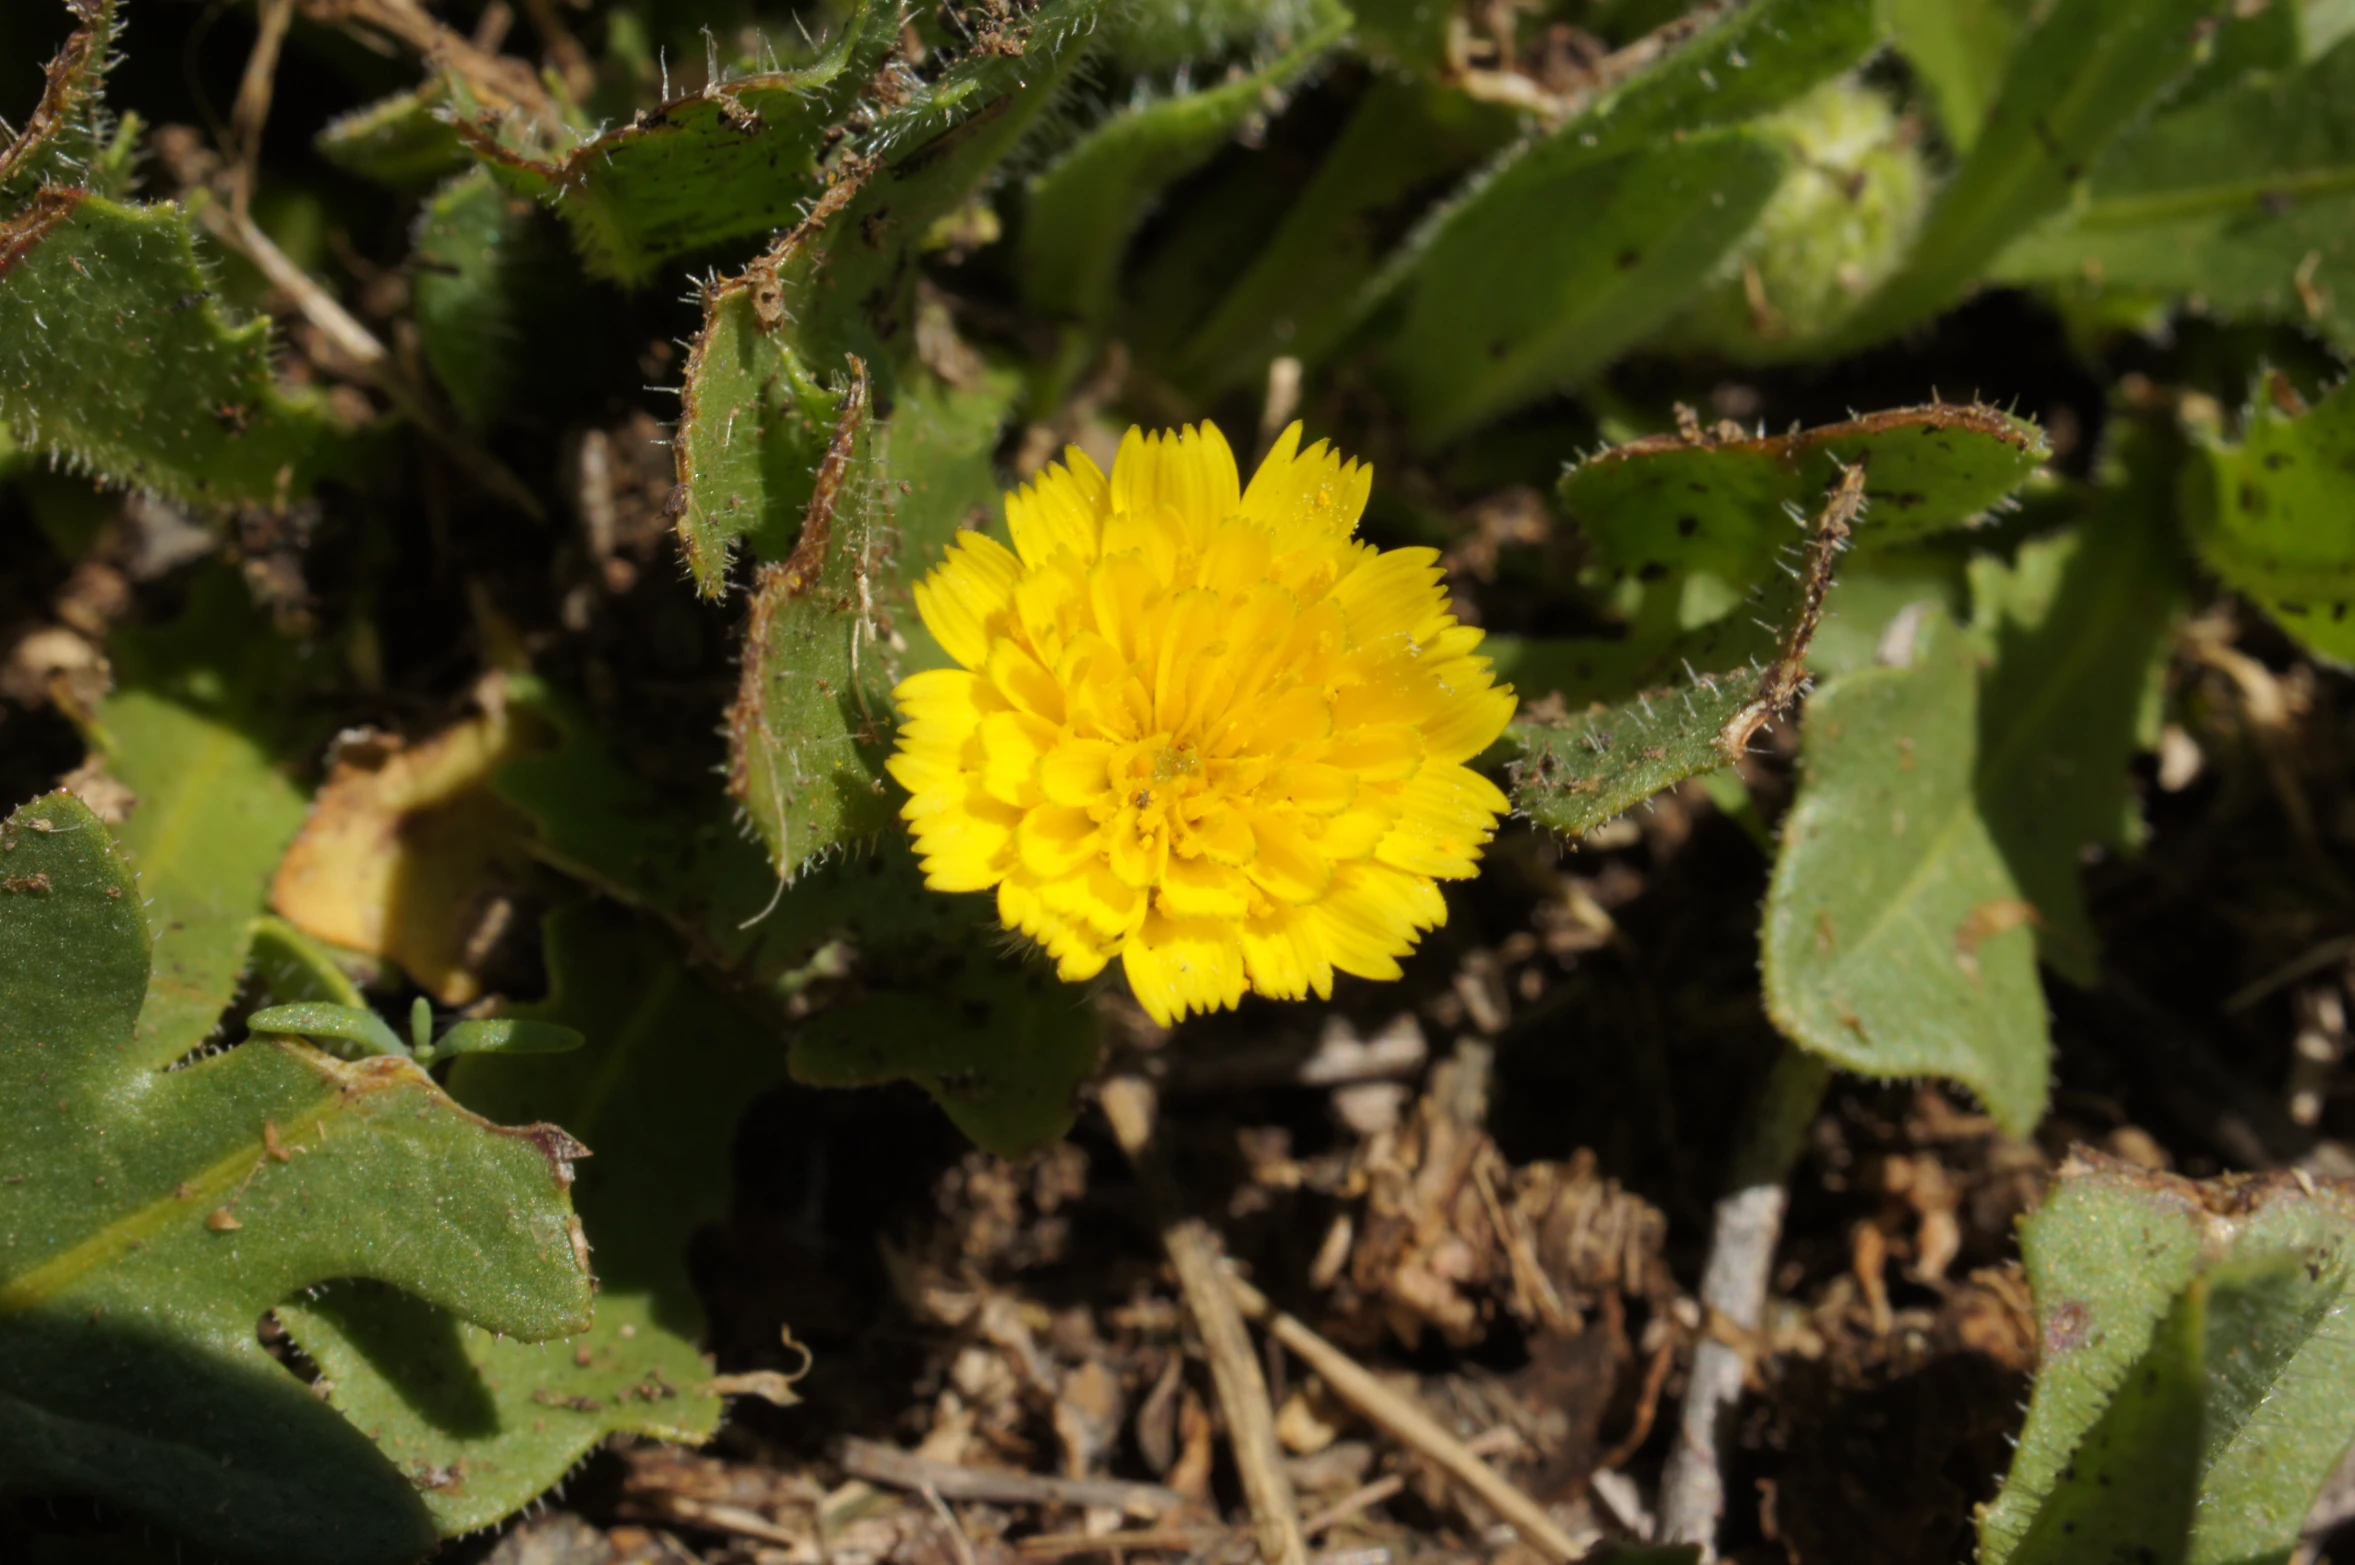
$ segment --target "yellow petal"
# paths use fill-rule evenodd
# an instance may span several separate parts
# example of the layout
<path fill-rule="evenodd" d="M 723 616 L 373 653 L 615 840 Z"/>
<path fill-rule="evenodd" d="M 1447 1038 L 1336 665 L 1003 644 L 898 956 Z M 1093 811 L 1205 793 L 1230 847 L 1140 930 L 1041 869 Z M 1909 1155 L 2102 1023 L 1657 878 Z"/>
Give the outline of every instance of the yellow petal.
<path fill-rule="evenodd" d="M 920 616 L 944 649 L 964 667 L 975 670 L 987 664 L 993 623 L 1010 608 L 1014 586 L 1021 573 L 1021 562 L 1015 554 L 983 533 L 968 531 L 956 535 L 940 564 L 915 586 L 914 596 Z"/>
<path fill-rule="evenodd" d="M 1329 595 L 1347 618 L 1352 647 L 1368 648 L 1390 643 L 1404 643 L 1419 654 L 1422 644 L 1450 628 L 1454 622 L 1442 583 L 1438 551 L 1430 548 L 1404 548 L 1379 552 L 1339 577 Z"/>
<path fill-rule="evenodd" d="M 1424 743 L 1419 731 L 1409 724 L 1393 723 L 1361 726 L 1337 733 L 1324 748 L 1323 757 L 1326 763 L 1352 772 L 1365 783 L 1399 782 L 1413 775 L 1423 762 Z"/>
<path fill-rule="evenodd" d="M 1264 996 L 1277 999 L 1302 999 L 1312 992 L 1326 999 L 1332 994 L 1333 967 L 1304 935 L 1301 919 L 1292 910 L 1284 909 L 1269 917 L 1251 920 L 1239 929 L 1239 939 L 1251 988 Z"/>
<path fill-rule="evenodd" d="M 1228 518 L 1214 527 L 1195 573 L 1196 584 L 1233 599 L 1245 597 L 1268 580 L 1274 552 L 1274 539 L 1265 527 L 1237 518 Z"/>
<path fill-rule="evenodd" d="M 1052 747 L 1039 762 L 1037 781 L 1042 797 L 1059 806 L 1083 807 L 1101 800 L 1111 789 L 1109 766 L 1114 754 L 1114 746 L 1106 741 L 1087 739 L 1064 739 Z"/>
<path fill-rule="evenodd" d="M 1159 882 L 1168 856 L 1168 843 L 1164 833 L 1143 828 L 1140 810 L 1133 804 L 1124 807 L 1105 827 L 1106 860 L 1114 877 L 1122 884 L 1140 892 L 1150 890 Z"/>
<path fill-rule="evenodd" d="M 1297 905 L 1309 904 L 1324 894 L 1332 880 L 1333 868 L 1296 824 L 1279 811 L 1257 811 L 1251 823 L 1257 851 L 1247 871 L 1255 883 L 1275 899 Z"/>
<path fill-rule="evenodd" d="M 1257 845 L 1249 820 L 1240 808 L 1221 804 L 1212 810 L 1188 831 L 1188 847 L 1221 865 L 1239 867 L 1249 864 L 1257 854 Z"/>
<path fill-rule="evenodd" d="M 1112 511 L 1146 515 L 1165 506 L 1185 520 L 1207 526 L 1238 511 L 1242 499 L 1234 455 L 1215 425 L 1205 424 L 1148 436 L 1133 427 L 1122 440 L 1111 477 Z"/>
<path fill-rule="evenodd" d="M 999 881 L 1013 864 L 1014 817 L 977 792 L 969 795 L 964 808 L 938 814 L 912 826 L 927 885 L 939 891 L 972 891 L 988 889 Z"/>
<path fill-rule="evenodd" d="M 1251 900 L 1249 886 L 1242 872 L 1206 859 L 1171 855 L 1156 894 L 1156 906 L 1171 917 L 1239 920 L 1249 913 Z"/>
<path fill-rule="evenodd" d="M 1122 950 L 1123 966 L 1138 1001 L 1155 1021 L 1171 1026 L 1191 1011 L 1208 1011 L 1238 1005 L 1247 985 L 1240 944 L 1228 925 L 1206 920 L 1177 920 L 1151 914 Z"/>
<path fill-rule="evenodd" d="M 1072 639 L 1082 627 L 1087 613 L 1085 579 L 1076 562 L 1062 560 L 1028 574 L 1016 587 L 1013 598 L 1016 615 L 1035 655 L 1048 667 L 1059 665 Z"/>
<path fill-rule="evenodd" d="M 1041 902 L 1051 911 L 1082 924 L 1100 936 L 1110 939 L 1126 936 L 1145 914 L 1146 894 L 1120 883 L 1101 860 L 1094 860 L 1070 875 L 1042 883 L 1037 891 Z"/>
<path fill-rule="evenodd" d="M 990 796 L 1015 807 L 1028 807 L 1038 801 L 1037 772 L 1042 759 L 1056 743 L 1058 733 L 1054 726 L 1021 711 L 1002 711 L 983 719 L 979 730 L 984 759 L 981 782 Z"/>
<path fill-rule="evenodd" d="M 1295 423 L 1283 432 L 1256 473 L 1240 507 L 1242 514 L 1276 528 L 1280 539 L 1288 533 L 1346 537 L 1354 529 L 1371 489 L 1371 468 L 1354 462 L 1346 464 L 1321 440 L 1304 452 L 1299 451 L 1300 425 Z"/>
<path fill-rule="evenodd" d="M 1489 780 L 1462 766 L 1432 764 L 1398 788 L 1399 817 L 1376 851 L 1382 862 L 1414 874 L 1442 878 L 1464 878 L 1476 873 L 1481 850 L 1492 836 L 1497 819 L 1510 810 L 1509 802 Z"/>
<path fill-rule="evenodd" d="M 1061 725 L 1065 715 L 1063 687 L 1039 661 L 1012 639 L 1001 637 L 992 645 L 987 661 L 989 686 L 1014 707 L 1054 725 Z"/>
<path fill-rule="evenodd" d="M 1083 562 L 1096 558 L 1108 494 L 1101 472 L 1075 447 L 1066 452 L 1070 466 L 1050 465 L 1039 474 L 1035 483 L 1005 496 L 1008 532 L 1022 561 L 1035 569 L 1066 550 Z"/>
<path fill-rule="evenodd" d="M 1302 762 L 1289 767 L 1287 796 L 1290 803 L 1311 815 L 1330 816 L 1345 810 L 1354 802 L 1359 786 L 1359 779 L 1352 771 L 1326 763 Z"/>
<path fill-rule="evenodd" d="M 1043 882 L 1054 880 L 1077 873 L 1090 862 L 1099 858 L 1103 847 L 1098 826 L 1085 810 L 1058 806 L 1043 806 L 1026 811 L 1015 837 L 1022 867 Z"/>
<path fill-rule="evenodd" d="M 1133 550 L 1108 555 L 1089 570 L 1088 590 L 1095 631 L 1126 661 L 1139 657 L 1149 609 L 1162 591 L 1162 583 L 1141 555 Z"/>

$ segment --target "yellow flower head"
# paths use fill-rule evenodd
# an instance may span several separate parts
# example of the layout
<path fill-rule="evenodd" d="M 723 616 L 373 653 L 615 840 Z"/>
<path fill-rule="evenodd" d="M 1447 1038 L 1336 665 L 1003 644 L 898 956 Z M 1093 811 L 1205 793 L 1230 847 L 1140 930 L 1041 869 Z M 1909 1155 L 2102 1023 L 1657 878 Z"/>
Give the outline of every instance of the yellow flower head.
<path fill-rule="evenodd" d="M 1005 503 L 1013 549 L 966 531 L 914 593 L 923 621 L 961 667 L 917 673 L 894 692 L 903 720 L 890 770 L 913 795 L 905 809 L 932 888 L 995 892 L 1002 922 L 1044 945 L 1067 981 L 1093 977 L 1117 954 L 1139 1001 L 1159 1022 L 1238 1003 L 1246 988 L 1277 998 L 1329 997 L 1334 971 L 1382 979 L 1447 912 L 1435 879 L 1469 877 L 1509 801 L 1466 764 L 1500 735 L 1516 704 L 1475 651 L 1483 632 L 1453 618 L 1433 549 L 1380 550 L 1351 538 L 1371 486 L 1371 470 L 1286 431 L 1245 491 L 1223 436 L 1208 423 L 1175 433 L 1126 435 L 1109 479 L 1077 448 Z"/>

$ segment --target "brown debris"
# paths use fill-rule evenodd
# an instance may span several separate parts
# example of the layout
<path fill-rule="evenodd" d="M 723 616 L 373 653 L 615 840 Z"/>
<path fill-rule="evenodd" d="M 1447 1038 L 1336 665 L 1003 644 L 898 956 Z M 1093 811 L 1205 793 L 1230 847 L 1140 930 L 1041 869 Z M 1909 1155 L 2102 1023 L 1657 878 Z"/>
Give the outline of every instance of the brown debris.
<path fill-rule="evenodd" d="M 1370 1343 L 1385 1329 L 1411 1347 L 1431 1328 L 1459 1346 L 1483 1339 L 1499 1311 L 1524 1325 L 1557 1334 L 1575 1333 L 1608 1295 L 1661 1301 L 1675 1291 L 1661 1258 L 1666 1222 L 1656 1209 L 1597 1174 L 1592 1153 L 1510 1169 L 1484 1129 L 1488 1047 L 1460 1044 L 1455 1057 L 1433 1070 L 1430 1087 L 1400 1128 L 1370 1136 L 1361 1147 L 1346 1188 L 1363 1193 L 1346 1270 L 1336 1280 L 1334 1329 L 1345 1342 Z"/>
<path fill-rule="evenodd" d="M 271 882 L 271 906 L 314 939 L 395 961 L 443 1005 L 463 1005 L 483 995 L 507 941 L 530 922 L 519 917 L 519 903 L 534 875 L 521 819 L 489 786 L 498 766 L 542 742 L 489 689 L 481 713 L 414 744 L 374 733 L 347 735 L 308 818 Z"/>

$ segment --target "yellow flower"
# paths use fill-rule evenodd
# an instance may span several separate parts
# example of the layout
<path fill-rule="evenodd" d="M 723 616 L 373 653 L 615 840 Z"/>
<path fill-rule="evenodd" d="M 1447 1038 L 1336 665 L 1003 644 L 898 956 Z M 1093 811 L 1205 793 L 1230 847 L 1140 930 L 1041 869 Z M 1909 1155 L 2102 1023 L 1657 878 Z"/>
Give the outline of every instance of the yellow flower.
<path fill-rule="evenodd" d="M 961 667 L 917 673 L 894 692 L 903 720 L 890 770 L 914 797 L 904 806 L 932 888 L 995 892 L 1002 922 L 1043 945 L 1067 981 L 1092 978 L 1117 954 L 1141 1005 L 1160 1022 L 1239 1003 L 1246 988 L 1276 998 L 1329 997 L 1335 971 L 1382 979 L 1447 912 L 1435 880 L 1471 876 L 1509 801 L 1466 764 L 1500 735 L 1516 704 L 1475 651 L 1483 632 L 1456 623 L 1431 548 L 1381 550 L 1351 538 L 1371 486 L 1371 470 L 1285 431 L 1246 491 L 1222 435 L 1209 423 L 1175 433 L 1126 435 L 1109 478 L 1077 448 L 1005 503 L 1013 549 L 966 531 L 914 593 L 923 621 Z"/>

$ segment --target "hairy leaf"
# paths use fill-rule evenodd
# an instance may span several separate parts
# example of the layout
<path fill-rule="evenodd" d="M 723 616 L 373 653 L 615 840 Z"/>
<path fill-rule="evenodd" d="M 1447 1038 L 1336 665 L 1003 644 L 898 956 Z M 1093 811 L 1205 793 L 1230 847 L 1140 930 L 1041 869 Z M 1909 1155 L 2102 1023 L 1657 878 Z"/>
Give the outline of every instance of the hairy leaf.
<path fill-rule="evenodd" d="M 1008 1158 L 1027 1157 L 1065 1134 L 1077 1115 L 1077 1089 L 1096 1069 L 1098 1025 L 1086 993 L 1058 981 L 1040 962 L 1008 962 L 989 950 L 985 931 L 976 926 L 966 935 L 964 956 L 940 974 L 935 963 L 919 963 L 895 986 L 822 1012 L 795 1035 L 791 1059 L 795 1079 L 817 1086 L 863 1086 L 904 1079 L 921 1085 L 979 1148 Z"/>
<path fill-rule="evenodd" d="M 116 836 L 137 877 L 153 940 L 154 974 L 136 1029 L 144 1062 L 157 1070 L 202 1043 L 233 999 L 273 869 L 304 819 L 305 797 L 283 768 L 299 737 L 298 651 L 254 609 L 236 572 L 222 567 L 199 577 L 182 618 L 165 627 L 119 632 L 112 644 L 119 688 L 88 718 L 89 739 L 112 777 L 129 788 L 134 803 Z"/>
<path fill-rule="evenodd" d="M 1599 161 L 1578 143 L 1538 142 L 1436 219 L 1396 288 L 1397 328 L 1384 334 L 1386 377 L 1424 444 L 1435 444 L 1552 390 L 1575 388 L 1682 308 L 1752 223 L 1782 180 L 1784 157 L 1763 139 L 1737 131 L 1666 142 Z"/>
<path fill-rule="evenodd" d="M 2195 1183 L 2079 1151 L 2062 1168 L 2058 1188 L 2023 1226 L 2022 1243 L 2044 1349 L 2026 1424 L 2005 1489 L 1981 1517 L 1982 1558 L 1992 1565 L 2123 1557 L 2205 1565 L 2290 1558 L 2312 1499 L 2355 1435 L 2355 1348 L 2336 1324 L 2348 1307 L 2355 1197 L 2342 1182 L 2278 1175 Z"/>
<path fill-rule="evenodd" d="M 1826 683 L 1807 703 L 1801 790 L 1787 819 L 1765 909 L 1762 963 L 1769 1014 L 1794 1043 L 1846 1069 L 1873 1076 L 1937 1075 L 1969 1086 L 2012 1133 L 2026 1133 L 2044 1109 L 2049 1044 L 2029 922 L 2033 913 L 1982 814 L 1974 787 L 1983 741 L 1976 657 L 1968 639 L 1935 614 L 1922 621 L 1909 666 L 1867 668 Z"/>
<path fill-rule="evenodd" d="M 456 178 L 434 193 L 420 212 L 412 254 L 414 311 L 425 357 L 460 414 L 477 429 L 487 424 L 512 396 L 525 347 L 516 317 L 516 293 L 531 284 L 535 266 L 523 243 L 529 232 L 528 207 L 521 216 L 511 209 L 514 200 L 485 172 L 477 169 Z"/>
<path fill-rule="evenodd" d="M 2167 472 L 2150 454 L 2136 449 L 2125 480 L 2101 491 L 2083 528 L 2025 544 L 2009 570 L 1983 558 L 1970 566 L 1977 633 L 1987 640 L 1994 659 L 1983 686 L 1977 787 L 1987 824 L 2035 915 L 2039 949 L 2046 963 L 2078 984 L 2098 980 L 2097 943 L 2080 881 L 2081 852 L 2088 844 L 2122 852 L 2138 846 L 2142 829 L 2129 775 L 2146 691 L 2163 672 L 2182 584 L 2164 522 Z M 2132 448 L 2145 444 L 2129 434 L 2120 443 Z"/>
<path fill-rule="evenodd" d="M 1945 138 L 1959 152 L 1968 154 L 1992 105 L 2019 40 L 2034 14 L 2030 0 L 1882 0 L 1881 11 L 1896 48 L 1926 88 Z"/>
<path fill-rule="evenodd" d="M 2118 146 L 2093 172 L 2086 197 L 2070 211 L 2012 244 L 1992 263 L 1992 276 L 2008 282 L 2098 282 L 2104 286 L 2198 296 L 2202 309 L 2224 318 L 2311 320 L 2343 343 L 2355 342 L 2355 42 L 2346 42 L 2303 70 L 2247 75 L 2199 102 L 2160 117 Z"/>
<path fill-rule="evenodd" d="M 707 298 L 705 323 L 689 350 L 679 435 L 680 543 L 699 590 L 709 598 L 723 594 L 736 544 L 747 538 L 760 558 L 781 559 L 790 551 L 834 425 L 839 401 L 781 328 L 764 325 L 753 287 L 735 285 Z"/>
<path fill-rule="evenodd" d="M 895 805 L 882 768 L 896 716 L 889 695 L 896 676 L 888 643 L 879 635 L 874 598 L 890 543 L 888 502 L 879 483 L 850 476 L 872 459 L 864 368 L 854 363 L 855 378 L 844 399 L 842 417 L 820 467 L 798 539 L 790 556 L 761 568 L 753 595 L 737 697 L 729 711 L 730 769 L 727 788 L 758 829 L 779 875 L 789 880 L 805 865 L 890 823 Z"/>
<path fill-rule="evenodd" d="M 2293 417 L 2261 401 L 2251 407 L 2240 446 L 2212 446 L 2188 465 L 2183 492 L 2187 525 L 2201 560 L 2227 584 L 2259 604 L 2291 634 L 2317 654 L 2342 662 L 2355 662 L 2355 471 L 2355 393 L 2344 383 L 2309 411 Z"/>
<path fill-rule="evenodd" d="M 0 411 L 20 441 L 112 482 L 161 492 L 186 500 L 272 502 L 306 494 L 314 480 L 341 463 L 340 426 L 318 398 L 280 388 L 271 373 L 265 320 L 233 325 L 214 298 L 211 279 L 196 257 L 187 213 L 176 205 L 136 206 L 52 185 L 0 221 Z"/>
<path fill-rule="evenodd" d="M 726 1216 L 733 1126 L 753 1097 L 785 1075 L 784 1055 L 772 1036 L 682 967 L 666 936 L 612 908 L 581 905 L 551 918 L 545 939 L 552 997 L 524 1020 L 578 1031 L 588 1044 L 562 1059 L 467 1055 L 450 1075 L 453 1096 L 491 1119 L 559 1121 L 597 1154 L 582 1164 L 573 1195 L 599 1278 L 593 1322 L 556 1350 L 500 1338 L 410 1297 L 374 1288 L 332 1288 L 319 1300 L 281 1311 L 282 1321 L 335 1387 L 329 1400 L 406 1468 L 464 1475 L 421 1496 L 445 1535 L 490 1525 L 540 1494 L 611 1433 L 700 1444 L 717 1430 L 723 1404 L 700 1345 L 704 1316 L 686 1268 L 687 1242 L 698 1227 Z"/>
<path fill-rule="evenodd" d="M 0 142 L 0 207 L 11 206 L 29 197 L 45 183 L 77 188 L 95 186 L 94 168 L 106 158 L 114 127 L 103 97 L 104 77 L 113 60 L 121 29 L 116 0 L 64 0 L 77 25 L 67 41 L 46 67 L 42 94 L 23 127 Z M 0 238 L 0 272 L 5 270 L 6 240 Z"/>
<path fill-rule="evenodd" d="M 859 0 L 830 46 L 807 66 L 716 82 L 700 93 L 667 102 L 552 159 L 528 156 L 461 117 L 457 127 L 469 150 L 516 193 L 551 202 L 569 225 L 591 271 L 630 284 L 644 283 L 664 261 L 728 240 L 792 225 L 821 186 L 819 162 L 831 130 L 843 118 L 898 39 L 902 8 L 888 0 Z"/>
<path fill-rule="evenodd" d="M 0 973 L 0 1108 L 16 1167 L 0 1193 L 0 1483 L 15 1491 L 94 1495 L 174 1529 L 204 1547 L 286 1562 L 411 1561 L 437 1536 L 417 1487 L 443 1477 L 399 1468 L 265 1353 L 254 1328 L 261 1312 L 329 1279 L 370 1277 L 508 1336 L 538 1340 L 579 1329 L 590 1314 L 589 1275 L 566 1195 L 572 1145 L 550 1128 L 504 1131 L 456 1107 L 412 1061 L 386 1057 L 347 1065 L 300 1043 L 263 1039 L 171 1071 L 133 1031 L 147 987 L 148 938 L 133 877 L 101 822 L 69 794 L 24 806 L 0 830 Z"/>
<path fill-rule="evenodd" d="M 1777 144 L 1737 129 L 1861 61 L 1878 39 L 1871 6 L 1863 0 L 1770 0 L 1737 11 L 1553 132 L 1529 142 L 1426 223 L 1367 293 L 1387 300 L 1376 332 L 1392 386 L 1426 444 L 1437 442 L 1554 389 L 1573 388 L 1685 307 L 1782 183 L 1787 158 Z"/>
<path fill-rule="evenodd" d="M 1378 76 L 1304 190 L 1286 201 L 1273 232 L 1238 278 L 1223 254 L 1216 307 L 1183 344 L 1176 366 L 1182 379 L 1213 391 L 1255 381 L 1279 353 L 1318 363 L 1340 342 L 1389 245 L 1430 204 L 1432 188 L 1506 145 L 1519 126 L 1511 113 L 1445 87 Z"/>
<path fill-rule="evenodd" d="M 459 134 L 447 114 L 451 96 L 446 81 L 437 76 L 420 87 L 391 96 L 336 118 L 321 131 L 315 143 L 320 153 L 341 168 L 398 190 L 420 190 L 466 169 L 468 158 Z"/>
<path fill-rule="evenodd" d="M 1741 754 L 1727 739 L 1728 729 L 1759 694 L 1759 676 L 1753 672 L 1703 677 L 1687 688 L 1646 691 L 1626 702 L 1552 723 L 1523 718 L 1510 731 L 1521 752 L 1511 766 L 1515 807 L 1541 827 L 1563 834 L 1584 833 L 1688 778 L 1731 765 Z"/>
<path fill-rule="evenodd" d="M 2223 0 L 2057 0 L 2015 50 L 1999 91 L 1963 164 L 1942 192 L 1905 267 L 1874 293 L 1840 335 L 1847 343 L 1864 344 L 1916 324 L 1953 303 L 2010 241 L 2062 206 L 2102 155 L 2193 63 L 2204 28 L 2227 8 Z"/>
<path fill-rule="evenodd" d="M 778 308 L 794 321 L 803 350 L 822 363 L 848 352 L 865 357 L 888 376 L 907 360 L 891 346 L 915 318 L 916 269 L 910 262 L 937 222 L 953 213 L 990 179 L 1077 73 L 1105 7 L 1104 0 L 1049 0 L 1017 21 L 991 23 L 983 44 L 883 113 L 859 143 L 856 156 L 801 230 L 789 235 L 752 272 L 754 285 L 775 288 Z"/>
<path fill-rule="evenodd" d="M 764 854 L 715 812 L 693 815 L 620 769 L 577 715 L 545 690 L 518 683 L 509 706 L 536 712 L 565 736 L 555 748 L 510 760 L 500 774 L 501 791 L 534 819 L 546 861 L 664 920 L 700 969 L 720 975 L 758 1015 L 783 1032 L 786 1002 L 801 991 L 823 947 L 842 937 L 854 942 L 862 999 L 792 1030 L 792 1069 L 799 1079 L 838 1086 L 907 1078 L 919 1084 L 977 1142 L 1009 1156 L 1029 1156 L 1064 1132 L 1072 1121 L 1077 1087 L 1095 1068 L 1097 1027 L 1094 1012 L 1062 985 L 1034 989 L 1030 967 L 967 955 L 994 947 L 988 910 L 974 900 L 929 893 L 904 834 L 885 831 L 872 851 L 836 855 L 781 887 Z M 922 1026 L 903 1029 L 888 1019 L 921 1011 Z"/>
<path fill-rule="evenodd" d="M 1350 26 L 1350 15 L 1334 2 L 1291 48 L 1259 69 L 1201 91 L 1164 98 L 1114 114 L 1030 181 L 1019 272 L 1025 296 L 1036 311 L 1099 327 L 1111 311 L 1120 260 L 1139 223 L 1165 188 L 1209 159 L 1247 119 L 1281 105 L 1281 94 L 1324 55 Z"/>
<path fill-rule="evenodd" d="M 1748 438 L 1652 436 L 1599 452 L 1565 473 L 1558 490 L 1566 511 L 1592 541 L 1603 564 L 1647 577 L 1705 571 L 1740 590 L 1766 579 L 1798 534 L 1789 514 L 1814 506 L 1839 468 L 1861 464 L 1867 472 L 1864 535 L 1885 541 L 1909 538 L 1962 524 L 2003 501 L 2043 464 L 2050 451 L 2036 425 L 1983 405 L 1933 404 L 1882 412 L 1780 436 Z"/>

